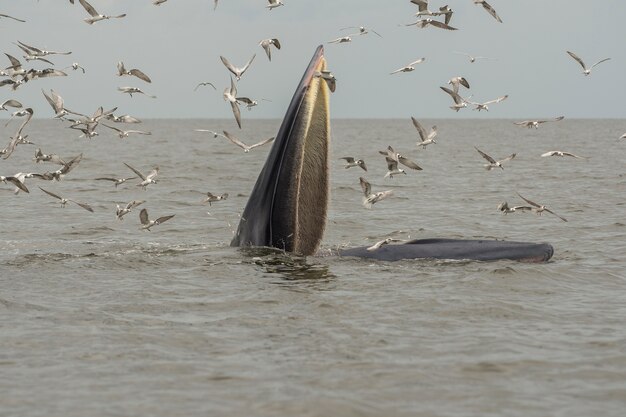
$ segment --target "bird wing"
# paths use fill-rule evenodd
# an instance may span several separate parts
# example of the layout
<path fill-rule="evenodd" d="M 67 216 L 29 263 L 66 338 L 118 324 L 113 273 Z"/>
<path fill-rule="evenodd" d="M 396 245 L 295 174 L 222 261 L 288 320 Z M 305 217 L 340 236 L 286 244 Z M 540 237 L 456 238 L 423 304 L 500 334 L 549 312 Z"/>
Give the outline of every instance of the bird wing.
<path fill-rule="evenodd" d="M 149 219 L 147 209 L 143 208 L 140 212 L 139 215 L 139 217 L 141 224 L 146 225 L 150 224 L 149 223 Z"/>
<path fill-rule="evenodd" d="M 94 7 L 85 0 L 79 0 L 79 2 L 89 14 L 93 17 L 97 17 L 99 14 L 94 8 Z"/>
<path fill-rule="evenodd" d="M 241 112 L 239 107 L 236 101 L 230 103 L 231 105 L 232 111 L 238 126 L 241 130 Z"/>
<path fill-rule="evenodd" d="M 369 182 L 367 181 L 362 177 L 359 178 L 361 187 L 364 194 L 367 198 L 371 193 L 371 186 Z"/>
<path fill-rule="evenodd" d="M 22 66 L 21 65 L 20 61 L 16 58 L 9 54 L 5 53 L 11 63 L 11 66 L 8 68 L 18 69 Z"/>
<path fill-rule="evenodd" d="M 156 167 L 146 176 L 146 180 L 151 180 L 155 178 L 158 175 L 159 169 L 160 168 Z"/>
<path fill-rule="evenodd" d="M 124 65 L 122 61 L 119 61 L 117 64 L 118 75 L 121 76 L 125 75 L 127 71 L 126 70 Z"/>
<path fill-rule="evenodd" d="M 21 190 L 27 193 L 29 193 L 29 191 L 25 184 L 21 182 L 18 178 L 10 176 L 8 177 L 5 178 L 5 179 L 13 184 Z"/>
<path fill-rule="evenodd" d="M 502 23 L 502 21 L 500 17 L 497 14 L 495 10 L 490 4 L 485 1 L 482 1 L 482 5 L 485 10 L 495 18 L 498 22 Z"/>
<path fill-rule="evenodd" d="M 412 66 L 418 64 L 419 64 L 425 61 L 426 58 L 422 57 L 423 58 L 420 58 L 415 61 L 414 61 L 407 65 L 408 66 Z"/>
<path fill-rule="evenodd" d="M 610 60 L 612 58 L 607 58 L 603 59 L 593 64 L 590 69 L 593 68 L 603 62 Z"/>
<path fill-rule="evenodd" d="M 220 58 L 223 63 L 229 71 L 235 75 L 237 75 L 237 68 L 234 67 L 228 60 L 228 59 L 222 56 L 220 56 Z M 231 81 L 232 83 L 232 80 Z"/>
<path fill-rule="evenodd" d="M 422 170 L 422 168 L 413 161 L 408 159 L 404 157 L 399 155 L 398 157 L 398 161 L 404 165 L 412 169 L 417 170 Z"/>
<path fill-rule="evenodd" d="M 558 152 L 556 151 L 549 151 L 544 153 L 540 156 L 543 157 L 549 157 L 554 155 Z"/>
<path fill-rule="evenodd" d="M 441 89 L 450 95 L 456 104 L 460 104 L 465 101 L 459 94 L 451 90 L 446 87 L 440 87 Z"/>
<path fill-rule="evenodd" d="M 146 201 L 144 200 L 133 200 L 126 205 L 126 209 L 129 210 L 142 204 Z"/>
<path fill-rule="evenodd" d="M 386 157 L 385 159 L 387 164 L 388 170 L 391 171 L 396 171 L 398 166 L 398 161 L 395 160 L 389 157 Z"/>
<path fill-rule="evenodd" d="M 563 152 L 563 156 L 564 155 L 580 159 L 588 159 L 587 157 L 579 156 L 569 152 Z"/>
<path fill-rule="evenodd" d="M 474 145 L 474 147 L 481 156 L 489 162 L 493 164 L 497 163 L 496 162 L 493 158 L 476 147 Z"/>
<path fill-rule="evenodd" d="M 514 153 L 505 158 L 497 162 L 501 163 L 499 164 L 506 162 L 515 158 L 516 154 L 517 153 Z"/>
<path fill-rule="evenodd" d="M 85 203 L 79 202 L 71 199 L 67 201 L 70 201 L 76 204 L 86 210 L 90 212 L 94 212 L 93 208 L 89 205 Z"/>
<path fill-rule="evenodd" d="M 51 196 L 57 199 L 62 200 L 62 198 L 56 194 L 53 193 L 44 189 L 41 187 L 39 187 L 42 191 Z"/>
<path fill-rule="evenodd" d="M 457 30 L 457 28 L 450 26 L 442 22 L 441 22 L 434 20 L 430 20 L 429 23 L 431 25 L 442 29 L 451 30 Z"/>
<path fill-rule="evenodd" d="M 260 142 L 256 143 L 252 145 L 250 145 L 250 149 L 261 146 L 267 143 L 272 142 L 275 138 L 276 137 L 271 137 L 269 138 L 264 140 Z"/>
<path fill-rule="evenodd" d="M 245 150 L 245 149 L 249 149 L 248 145 L 247 145 L 239 140 L 239 139 L 229 133 L 225 131 L 223 131 L 224 134 L 231 142 Z"/>
<path fill-rule="evenodd" d="M 168 216 L 163 216 L 156 219 L 154 223 L 156 224 L 154 225 L 158 225 L 174 217 L 176 215 L 166 215 Z"/>
<path fill-rule="evenodd" d="M 482 103 L 482 105 L 486 105 L 495 103 L 499 103 L 499 102 L 503 101 L 508 98 L 508 95 L 505 95 L 496 99 L 492 100 Z"/>
<path fill-rule="evenodd" d="M 346 160 L 347 163 L 353 163 L 355 162 L 355 158 L 353 157 L 340 157 L 342 158 L 338 158 L 341 159 Z"/>
<path fill-rule="evenodd" d="M 420 136 L 422 142 L 426 140 L 427 134 L 425 130 L 421 124 L 413 117 L 411 117 L 411 119 L 415 128 L 416 128 Z"/>
<path fill-rule="evenodd" d="M 241 76 L 246 71 L 253 61 L 255 59 L 256 55 L 255 53 L 251 58 L 245 65 L 241 70 Z"/>
<path fill-rule="evenodd" d="M 556 216 L 562 220 L 562 221 L 567 222 L 569 221 L 565 218 L 557 214 L 551 210 L 546 208 L 544 208 L 544 210 Z"/>
<path fill-rule="evenodd" d="M 567 53 L 581 65 L 583 69 L 587 69 L 585 65 L 583 60 L 574 53 L 570 51 L 566 51 Z"/>
<path fill-rule="evenodd" d="M 518 193 L 517 193 L 519 197 L 523 199 L 524 201 L 532 206 L 537 207 L 541 207 L 540 205 L 532 201 L 525 198 Z"/>
<path fill-rule="evenodd" d="M 141 172 L 124 162 L 124 166 L 125 165 L 130 169 L 138 176 L 143 180 L 144 180 L 145 182 L 146 178 Z"/>
<path fill-rule="evenodd" d="M 148 83 L 151 83 L 151 79 L 144 73 L 140 70 L 138 69 L 131 69 L 128 73 Z"/>

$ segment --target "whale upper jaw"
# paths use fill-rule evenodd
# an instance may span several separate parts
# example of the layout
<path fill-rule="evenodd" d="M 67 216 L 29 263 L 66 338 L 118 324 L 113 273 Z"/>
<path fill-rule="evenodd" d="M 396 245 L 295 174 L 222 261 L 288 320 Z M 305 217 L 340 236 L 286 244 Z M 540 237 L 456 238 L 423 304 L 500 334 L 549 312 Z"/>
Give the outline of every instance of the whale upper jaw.
<path fill-rule="evenodd" d="M 249 198 L 231 246 L 269 246 L 304 255 L 314 254 L 319 246 L 325 229 L 329 196 L 329 157 L 330 135 L 329 89 L 327 83 L 319 75 L 326 67 L 322 46 L 318 46 L 295 92 L 268 157 Z"/>

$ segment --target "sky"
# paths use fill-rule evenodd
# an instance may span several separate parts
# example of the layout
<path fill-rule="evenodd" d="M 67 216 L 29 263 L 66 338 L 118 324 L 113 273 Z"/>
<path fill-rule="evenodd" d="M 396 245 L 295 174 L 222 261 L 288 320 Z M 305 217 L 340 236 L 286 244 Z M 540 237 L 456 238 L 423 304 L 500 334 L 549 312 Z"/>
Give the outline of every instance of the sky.
<path fill-rule="evenodd" d="M 337 89 L 330 99 L 332 118 L 495 118 L 522 119 L 564 116 L 568 118 L 626 118 L 624 73 L 626 69 L 626 56 L 621 29 L 626 12 L 625 1 L 541 0 L 490 0 L 504 23 L 499 23 L 471 0 L 430 0 L 431 11 L 447 3 L 455 12 L 450 23 L 458 31 L 401 26 L 415 21 L 416 6 L 408 0 L 284 0 L 285 5 L 270 11 L 263 0 L 220 0 L 215 12 L 212 0 L 170 0 L 157 7 L 149 0 L 89 0 L 100 13 L 112 15 L 127 13 L 127 17 L 88 25 L 82 20 L 89 16 L 79 3 L 72 5 L 66 0 L 4 0 L 0 6 L 0 13 L 24 19 L 26 23 L 0 18 L 1 50 L 23 60 L 17 41 L 44 49 L 73 52 L 68 56 L 51 56 L 56 68 L 63 69 L 76 61 L 87 70 L 85 74 L 65 68 L 69 76 L 34 80 L 13 91 L 7 86 L 0 88 L 2 100 L 13 98 L 34 109 L 36 118 L 52 118 L 53 112 L 40 91 L 52 89 L 62 96 L 68 109 L 90 114 L 100 106 L 106 108 L 119 107 L 117 114 L 129 114 L 141 118 L 232 118 L 231 108 L 222 98 L 222 92 L 229 84 L 229 73 L 219 59 L 221 54 L 240 67 L 255 53 L 254 62 L 238 84 L 239 95 L 259 100 L 259 105 L 249 112 L 242 108 L 243 118 L 282 118 L 295 88 L 317 45 L 324 44 L 326 60 L 337 79 Z M 477 112 L 468 108 L 456 113 L 448 108 L 453 102 L 440 88 L 453 76 L 464 76 L 470 84 L 471 100 L 486 101 L 508 94 L 508 100 L 489 106 L 489 112 Z M 339 28 L 364 25 L 383 35 L 352 36 L 351 43 L 327 44 L 330 40 L 353 33 Z M 150 85 L 134 77 L 117 77 L 115 64 L 121 60 L 129 68 L 139 68 L 154 80 Z M 586 78 L 580 66 L 566 54 L 566 49 L 575 52 L 589 65 L 610 56 Z M 265 38 L 279 38 L 282 50 L 273 50 L 271 63 L 258 43 Z M 390 75 L 389 73 L 423 56 L 427 59 L 412 72 Z M 133 85 L 158 98 L 121 94 L 116 88 Z M 472 63 L 457 51 L 493 58 Z M 217 92 L 210 87 L 193 88 L 204 80 L 216 84 Z M 50 65 L 31 61 L 25 67 L 45 68 Z"/>

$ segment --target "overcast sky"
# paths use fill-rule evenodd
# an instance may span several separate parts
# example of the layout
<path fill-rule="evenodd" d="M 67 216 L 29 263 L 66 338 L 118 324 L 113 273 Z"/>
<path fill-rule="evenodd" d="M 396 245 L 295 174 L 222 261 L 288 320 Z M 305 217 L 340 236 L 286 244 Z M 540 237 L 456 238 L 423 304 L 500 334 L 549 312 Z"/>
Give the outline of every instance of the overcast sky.
<path fill-rule="evenodd" d="M 72 55 L 50 58 L 60 70 L 76 61 L 86 68 L 86 75 L 68 68 L 68 77 L 34 80 L 14 91 L 2 86 L 1 99 L 15 98 L 34 109 L 37 118 L 54 116 L 40 89 L 55 89 L 65 100 L 67 108 L 91 114 L 99 105 L 144 118 L 232 118 L 230 106 L 222 100 L 222 92 L 229 82 L 229 74 L 218 57 L 223 55 L 240 67 L 256 52 L 257 57 L 238 85 L 239 95 L 266 100 L 250 112 L 242 109 L 244 118 L 281 118 L 297 84 L 317 45 L 324 43 L 329 66 L 339 81 L 331 102 L 332 118 L 534 118 L 564 115 L 569 118 L 624 118 L 626 51 L 621 30 L 626 13 L 626 1 L 540 0 L 490 0 L 504 23 L 499 23 L 471 0 L 446 0 L 455 13 L 450 23 L 458 31 L 398 26 L 413 21 L 417 7 L 406 0 L 284 0 L 285 6 L 269 11 L 264 0 L 220 0 L 216 11 L 211 0 L 170 0 L 158 7 L 149 0 L 88 0 L 100 13 L 113 15 L 127 12 L 126 18 L 99 22 L 90 26 L 82 20 L 89 16 L 79 3 L 72 5 L 66 0 L 3 0 L 0 12 L 26 20 L 26 24 L 0 18 L 0 34 L 3 50 L 24 62 L 22 51 L 13 44 L 19 40 L 30 45 L 57 51 L 72 50 Z M 465 76 L 471 85 L 472 100 L 485 101 L 507 94 L 509 100 L 490 106 L 488 113 L 465 109 L 457 114 L 447 107 L 453 102 L 440 88 L 453 76 Z M 353 36 L 352 43 L 326 44 L 330 40 L 350 33 L 339 28 L 363 25 L 372 28 L 382 35 Z M 152 78 L 152 85 L 132 77 L 116 77 L 116 62 L 122 59 L 128 68 L 139 68 Z M 565 51 L 574 51 L 590 65 L 605 57 L 613 58 L 595 68 L 587 78 L 580 67 Z M 258 43 L 262 38 L 279 38 L 283 49 L 274 52 L 270 63 Z M 137 86 L 158 99 L 138 95 L 131 98 L 117 91 L 119 86 Z M 427 60 L 410 73 L 388 74 L 421 56 Z M 495 58 L 473 63 L 453 50 Z M 206 87 L 193 91 L 200 81 L 213 81 L 219 91 Z M 42 68 L 49 65 L 32 61 L 24 66 Z M 433 11 L 446 1 L 430 0 Z"/>

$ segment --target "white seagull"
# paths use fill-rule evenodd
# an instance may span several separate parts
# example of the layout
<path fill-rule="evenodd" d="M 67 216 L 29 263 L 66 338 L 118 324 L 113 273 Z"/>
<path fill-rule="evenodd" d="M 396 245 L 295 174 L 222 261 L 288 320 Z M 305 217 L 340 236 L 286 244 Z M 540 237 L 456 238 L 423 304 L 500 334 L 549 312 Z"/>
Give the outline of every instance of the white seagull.
<path fill-rule="evenodd" d="M 89 4 L 86 0 L 79 0 L 79 2 L 92 17 L 84 19 L 85 22 L 91 25 L 92 24 L 99 21 L 114 18 L 122 18 L 126 16 L 126 14 L 122 14 L 114 16 L 110 16 L 101 14 L 96 11 L 93 6 Z"/>
<path fill-rule="evenodd" d="M 237 81 L 239 81 L 245 72 L 253 61 L 256 55 L 255 53 L 250 60 L 242 67 L 241 68 L 237 67 L 236 67 L 230 63 L 228 59 L 222 56 L 220 56 L 220 58 L 223 63 L 229 71 L 235 75 Z"/>
<path fill-rule="evenodd" d="M 370 183 L 362 177 L 359 177 L 360 183 L 364 195 L 363 202 L 364 207 L 371 209 L 372 205 L 379 201 L 387 198 L 393 195 L 393 190 L 389 190 L 373 193 L 372 192 Z"/>
<path fill-rule="evenodd" d="M 606 61 L 610 60 L 612 58 L 606 58 L 599 61 L 592 65 L 591 67 L 587 68 L 583 60 L 574 53 L 569 51 L 566 51 L 569 55 L 581 65 L 583 69 L 583 74 L 586 76 L 590 75 L 592 69 L 599 64 Z"/>
<path fill-rule="evenodd" d="M 395 74 L 401 72 L 410 72 L 415 70 L 415 65 L 419 64 L 425 61 L 426 57 L 422 57 L 410 63 L 405 66 L 398 69 L 390 73 L 391 74 Z"/>
<path fill-rule="evenodd" d="M 489 171 L 493 169 L 498 168 L 504 169 L 502 165 L 502 163 L 506 162 L 515 158 L 516 154 L 517 153 L 514 153 L 505 158 L 501 160 L 497 161 L 493 158 L 476 147 L 474 145 L 474 147 L 481 156 L 489 162 L 489 164 L 485 164 L 484 167 Z"/>
<path fill-rule="evenodd" d="M 263 145 L 273 141 L 276 137 L 272 137 L 251 145 L 248 145 L 242 142 L 237 138 L 233 135 L 225 131 L 223 131 L 225 137 L 229 139 L 231 142 L 240 147 L 244 150 L 245 153 L 247 153 L 252 149 Z"/>

